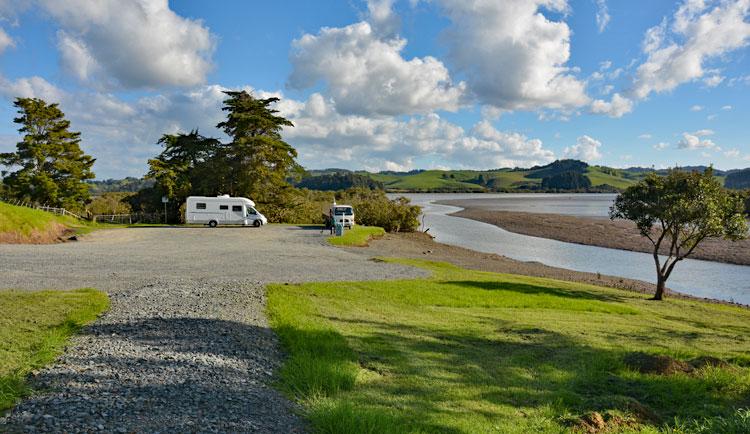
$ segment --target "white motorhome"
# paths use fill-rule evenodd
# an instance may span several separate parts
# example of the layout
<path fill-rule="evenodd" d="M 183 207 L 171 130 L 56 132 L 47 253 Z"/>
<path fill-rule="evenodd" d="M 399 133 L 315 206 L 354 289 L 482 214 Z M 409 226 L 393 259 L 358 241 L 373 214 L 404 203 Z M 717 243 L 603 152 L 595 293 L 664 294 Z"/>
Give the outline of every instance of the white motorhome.
<path fill-rule="evenodd" d="M 252 200 L 242 197 L 230 197 L 229 194 L 215 197 L 193 196 L 188 197 L 186 204 L 186 224 L 206 224 L 213 228 L 219 225 L 234 225 L 253 226 L 258 227 L 267 223 L 267 218 L 255 209 L 255 204 Z"/>

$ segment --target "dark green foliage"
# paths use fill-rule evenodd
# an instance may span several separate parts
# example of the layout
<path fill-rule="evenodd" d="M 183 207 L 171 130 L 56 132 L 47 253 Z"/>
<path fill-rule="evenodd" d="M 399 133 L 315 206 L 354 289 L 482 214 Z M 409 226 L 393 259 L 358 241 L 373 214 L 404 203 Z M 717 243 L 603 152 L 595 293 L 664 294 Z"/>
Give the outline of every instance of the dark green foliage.
<path fill-rule="evenodd" d="M 725 187 L 732 189 L 750 189 L 750 168 L 742 170 L 733 172 L 728 174 L 725 179 Z"/>
<path fill-rule="evenodd" d="M 583 161 L 568 159 L 564 160 L 559 160 L 544 166 L 536 166 L 531 168 L 529 174 L 525 177 L 530 178 L 534 178 L 538 179 L 552 176 L 566 172 L 574 172 L 584 174 L 589 165 Z"/>
<path fill-rule="evenodd" d="M 591 187 L 591 181 L 587 176 L 581 173 L 572 171 L 566 171 L 554 175 L 543 178 L 541 185 L 542 189 L 547 190 L 559 189 L 562 190 L 585 190 Z"/>
<path fill-rule="evenodd" d="M 5 177 L 4 182 L 7 193 L 18 199 L 78 210 L 89 200 L 89 189 L 85 181 L 94 178 L 94 174 L 91 170 L 95 160 L 80 149 L 80 133 L 69 130 L 70 124 L 56 104 L 48 104 L 39 98 L 17 98 L 14 104 L 20 116 L 13 120 L 22 127 L 18 131 L 23 135 L 22 141 L 18 143 L 16 152 L 0 154 L 0 163 L 16 170 Z"/>
<path fill-rule="evenodd" d="M 336 198 L 338 203 L 351 205 L 354 207 L 356 223 L 360 225 L 381 227 L 388 232 L 414 232 L 419 226 L 419 216 L 421 212 L 420 207 L 410 204 L 409 199 L 402 197 L 395 200 L 389 200 L 382 190 L 369 190 L 359 188 L 337 194 Z"/>
<path fill-rule="evenodd" d="M 348 172 L 346 173 L 337 173 L 306 177 L 296 184 L 297 187 L 313 190 L 326 191 L 335 191 L 353 188 L 384 189 L 383 183 L 376 181 L 369 177 L 358 174 Z"/>
<path fill-rule="evenodd" d="M 654 298 L 658 300 L 662 299 L 666 282 L 677 263 L 689 256 L 702 241 L 709 237 L 719 237 L 731 240 L 738 240 L 747 237 L 748 228 L 745 220 L 743 199 L 742 195 L 729 192 L 722 187 L 710 168 L 703 173 L 672 170 L 665 176 L 660 176 L 654 173 L 647 175 L 644 180 L 628 188 L 618 196 L 610 211 L 610 218 L 615 219 L 626 219 L 635 222 L 642 235 L 650 240 L 654 246 L 654 258 L 657 270 L 657 289 Z M 658 253 L 665 253 L 662 245 L 667 249 L 666 258 L 663 263 Z"/>
<path fill-rule="evenodd" d="M 223 110 L 227 112 L 227 120 L 217 124 L 233 140 L 226 147 L 223 163 L 229 167 L 228 185 L 225 192 L 235 196 L 250 197 L 259 202 L 264 202 L 288 186 L 287 179 L 290 174 L 300 174 L 302 169 L 296 162 L 297 152 L 292 146 L 282 140 L 280 131 L 286 126 L 294 126 L 289 120 L 277 115 L 277 110 L 270 108 L 280 98 L 257 99 L 245 91 L 227 91 L 229 99 L 225 100 Z"/>
<path fill-rule="evenodd" d="M 92 180 L 88 181 L 90 193 L 95 195 L 99 194 L 115 192 L 137 192 L 142 189 L 152 187 L 155 181 L 143 178 L 127 177 L 123 179 Z"/>

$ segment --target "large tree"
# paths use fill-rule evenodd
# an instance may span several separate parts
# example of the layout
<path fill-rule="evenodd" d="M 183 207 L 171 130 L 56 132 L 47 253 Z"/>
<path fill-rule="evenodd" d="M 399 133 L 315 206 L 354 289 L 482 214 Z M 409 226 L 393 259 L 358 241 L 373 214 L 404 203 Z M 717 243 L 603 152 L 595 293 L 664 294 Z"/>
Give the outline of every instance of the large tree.
<path fill-rule="evenodd" d="M 4 180 L 4 185 L 15 198 L 69 208 L 78 208 L 90 199 L 88 186 L 84 181 L 95 177 L 91 169 L 95 160 L 80 149 L 80 132 L 69 131 L 70 123 L 56 104 L 48 104 L 39 98 L 17 98 L 14 104 L 20 116 L 13 120 L 22 127 L 18 131 L 24 135 L 22 141 L 17 143 L 16 152 L 0 154 L 0 163 L 14 170 Z"/>
<path fill-rule="evenodd" d="M 653 299 L 658 300 L 663 299 L 667 280 L 678 262 L 688 257 L 704 239 L 711 237 L 719 237 L 734 241 L 747 237 L 748 230 L 743 210 L 743 198 L 740 194 L 727 191 L 713 175 L 713 170 L 709 168 L 703 173 L 672 170 L 664 177 L 651 173 L 642 181 L 628 188 L 618 196 L 610 210 L 610 218 L 615 219 L 627 219 L 635 222 L 642 235 L 650 240 L 653 245 L 653 253 L 657 274 L 657 287 Z M 665 256 L 662 262 L 661 254 Z"/>
<path fill-rule="evenodd" d="M 229 98 L 225 100 L 223 110 L 227 112 L 227 119 L 217 125 L 232 139 L 228 145 L 226 157 L 232 174 L 228 194 L 250 197 L 259 202 L 271 201 L 274 196 L 288 187 L 287 180 L 291 174 L 299 173 L 302 168 L 296 163 L 297 151 L 282 139 L 281 132 L 284 127 L 293 125 L 291 121 L 277 115 L 278 111 L 270 107 L 280 100 L 276 97 L 259 99 L 244 91 L 225 91 Z"/>

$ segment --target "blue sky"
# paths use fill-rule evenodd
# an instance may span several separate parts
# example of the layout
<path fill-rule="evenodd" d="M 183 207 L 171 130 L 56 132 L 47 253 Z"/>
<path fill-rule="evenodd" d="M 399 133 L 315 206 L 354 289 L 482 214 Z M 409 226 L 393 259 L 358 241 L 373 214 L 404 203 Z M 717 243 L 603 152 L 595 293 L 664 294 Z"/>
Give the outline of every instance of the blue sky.
<path fill-rule="evenodd" d="M 18 138 L 12 104 L 14 97 L 39 97 L 59 103 L 83 138 L 82 147 L 96 158 L 97 178 L 143 176 L 148 158 L 159 153 L 158 139 L 162 134 L 199 128 L 204 135 L 222 136 L 213 126 L 221 119 L 222 89 L 246 89 L 261 97 L 280 96 L 278 109 L 296 125 L 284 131 L 284 138 L 298 149 L 301 163 L 308 168 L 341 167 L 353 169 L 488 168 L 535 165 L 569 157 L 614 167 L 712 164 L 721 169 L 749 167 L 750 61 L 748 55 L 750 0 L 631 1 L 595 0 L 339 0 L 267 2 L 223 1 L 220 8 L 198 0 L 71 1 L 35 0 L 0 2 L 0 152 L 12 151 Z"/>

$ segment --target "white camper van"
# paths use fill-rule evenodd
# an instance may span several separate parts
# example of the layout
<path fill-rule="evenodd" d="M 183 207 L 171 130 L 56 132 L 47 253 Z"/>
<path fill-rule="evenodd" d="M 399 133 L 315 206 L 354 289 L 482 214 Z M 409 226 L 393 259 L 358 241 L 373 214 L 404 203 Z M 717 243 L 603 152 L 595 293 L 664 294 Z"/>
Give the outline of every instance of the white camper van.
<path fill-rule="evenodd" d="M 338 204 L 334 201 L 329 210 L 329 216 L 327 220 L 329 221 L 329 225 L 333 226 L 337 223 L 347 228 L 352 228 L 355 223 L 353 206 L 349 205 L 342 205 Z"/>
<path fill-rule="evenodd" d="M 252 200 L 241 197 L 231 197 L 228 195 L 213 197 L 193 196 L 187 197 L 186 208 L 186 224 L 207 224 L 211 227 L 215 227 L 218 225 L 234 225 L 253 226 L 258 227 L 267 223 L 267 218 L 255 209 L 255 204 Z"/>

